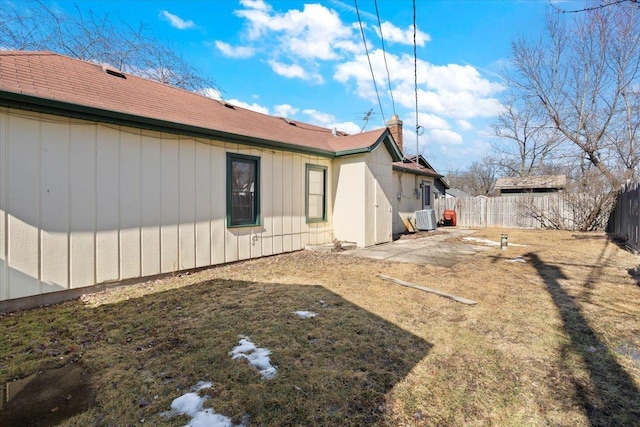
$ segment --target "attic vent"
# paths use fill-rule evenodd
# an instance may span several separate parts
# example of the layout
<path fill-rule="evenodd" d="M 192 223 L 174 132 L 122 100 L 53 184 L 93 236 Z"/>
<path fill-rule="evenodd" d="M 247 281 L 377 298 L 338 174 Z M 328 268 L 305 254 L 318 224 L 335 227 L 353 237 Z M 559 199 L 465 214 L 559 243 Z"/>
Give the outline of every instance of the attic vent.
<path fill-rule="evenodd" d="M 220 104 L 226 107 L 231 109 L 235 109 L 235 107 L 234 105 L 227 102 L 223 100 L 219 100 Z"/>
<path fill-rule="evenodd" d="M 118 70 L 109 67 L 105 65 L 103 65 L 102 68 L 105 73 L 110 75 L 124 79 L 126 79 L 126 75 Z"/>
<path fill-rule="evenodd" d="M 295 126 L 297 127 L 297 123 L 284 117 L 281 117 L 286 123 L 290 125 Z"/>

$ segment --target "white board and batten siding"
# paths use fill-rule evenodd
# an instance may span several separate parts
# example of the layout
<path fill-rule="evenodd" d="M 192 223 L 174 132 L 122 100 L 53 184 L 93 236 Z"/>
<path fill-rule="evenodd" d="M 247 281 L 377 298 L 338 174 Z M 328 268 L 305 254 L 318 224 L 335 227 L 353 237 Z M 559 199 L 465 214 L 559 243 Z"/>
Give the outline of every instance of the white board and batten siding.
<path fill-rule="evenodd" d="M 392 176 L 392 159 L 390 154 L 383 144 L 379 144 L 375 149 L 365 155 L 366 173 L 366 192 L 370 202 L 366 204 L 367 210 L 367 217 L 374 220 L 367 223 L 365 246 L 390 242 L 392 238 L 393 215 L 391 202 L 394 198 Z"/>
<path fill-rule="evenodd" d="M 392 178 L 391 157 L 382 143 L 371 152 L 351 155 L 334 159 L 333 164 L 334 173 L 332 185 L 334 193 L 333 216 L 332 218 L 335 238 L 341 241 L 356 243 L 360 247 L 364 247 L 391 241 L 392 237 L 392 208 L 391 204 L 393 189 Z"/>
<path fill-rule="evenodd" d="M 305 214 L 305 164 L 325 165 L 331 183 L 331 160 L 316 156 L 272 150 L 125 127 L 64 118 L 57 116 L 0 108 L 0 301 L 89 286 L 101 283 L 201 267 L 302 249 L 309 243 L 329 243 L 332 239 L 331 221 L 307 224 Z M 226 155 L 228 151 L 260 157 L 260 199 L 261 225 L 253 227 L 228 228 L 226 224 Z M 327 203 L 332 203 L 331 186 L 327 186 Z"/>

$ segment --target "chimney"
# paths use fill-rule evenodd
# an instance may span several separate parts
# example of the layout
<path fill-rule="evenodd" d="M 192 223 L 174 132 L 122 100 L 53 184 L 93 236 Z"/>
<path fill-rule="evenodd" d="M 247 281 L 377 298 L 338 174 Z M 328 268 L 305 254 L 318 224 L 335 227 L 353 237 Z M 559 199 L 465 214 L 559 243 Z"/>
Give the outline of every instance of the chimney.
<path fill-rule="evenodd" d="M 387 127 L 390 131 L 390 132 L 394 139 L 401 153 L 403 153 L 403 121 L 399 119 L 399 118 L 395 113 L 387 123 Z"/>

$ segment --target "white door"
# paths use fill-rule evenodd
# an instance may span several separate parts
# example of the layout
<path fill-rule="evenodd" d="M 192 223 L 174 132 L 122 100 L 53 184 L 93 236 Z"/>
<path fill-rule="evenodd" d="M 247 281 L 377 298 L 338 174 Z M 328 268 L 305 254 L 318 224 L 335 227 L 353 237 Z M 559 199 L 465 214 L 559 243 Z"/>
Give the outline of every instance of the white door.
<path fill-rule="evenodd" d="M 390 242 L 392 239 L 392 208 L 391 203 L 384 190 L 387 189 L 389 190 L 391 186 L 391 176 L 378 176 L 376 182 L 376 190 L 375 233 L 375 244 Z"/>

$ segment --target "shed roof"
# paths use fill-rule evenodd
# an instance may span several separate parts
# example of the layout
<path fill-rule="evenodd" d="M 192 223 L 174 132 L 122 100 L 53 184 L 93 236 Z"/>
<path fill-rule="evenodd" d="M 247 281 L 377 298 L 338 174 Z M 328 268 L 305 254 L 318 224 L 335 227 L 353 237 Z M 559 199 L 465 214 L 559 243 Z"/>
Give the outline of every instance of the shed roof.
<path fill-rule="evenodd" d="M 560 189 L 566 187 L 566 175 L 548 175 L 544 176 L 514 177 L 508 177 L 498 178 L 493 188 L 500 190 L 505 189 L 523 189 L 546 188 L 556 188 Z"/>
<path fill-rule="evenodd" d="M 286 149 L 316 153 L 320 155 L 333 156 L 370 151 L 383 141 L 395 160 L 401 159 L 400 153 L 390 133 L 386 128 L 350 136 L 340 132 L 298 121 L 271 116 L 242 108 L 198 94 L 92 63 L 50 52 L 16 51 L 0 51 L 0 105 L 148 128 L 213 137 L 224 138 L 257 145 L 275 146 Z"/>
<path fill-rule="evenodd" d="M 469 197 L 473 197 L 472 195 L 460 189 L 451 188 L 446 190 L 446 194 L 453 196 L 451 197 L 462 198 Z"/>

